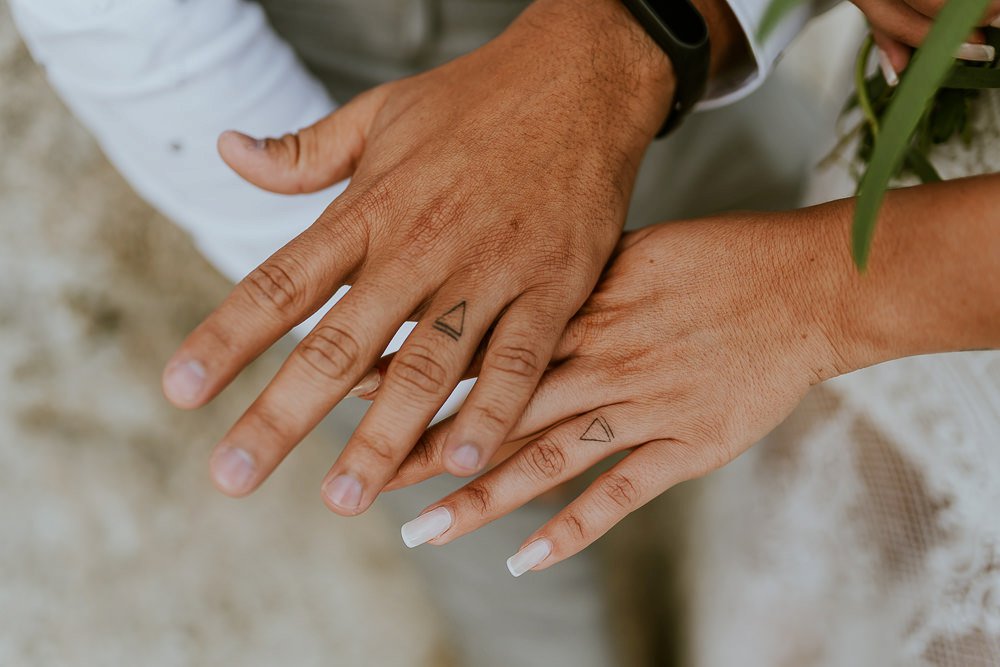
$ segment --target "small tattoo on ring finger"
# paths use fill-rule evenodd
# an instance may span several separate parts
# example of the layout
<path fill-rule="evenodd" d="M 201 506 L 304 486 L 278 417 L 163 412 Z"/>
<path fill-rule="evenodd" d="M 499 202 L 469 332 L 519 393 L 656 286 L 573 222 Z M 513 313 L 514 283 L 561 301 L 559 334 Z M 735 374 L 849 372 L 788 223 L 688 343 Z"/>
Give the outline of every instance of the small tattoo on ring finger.
<path fill-rule="evenodd" d="M 579 439 L 583 441 L 609 443 L 613 440 L 615 436 L 608 421 L 602 416 L 597 416 L 591 423 Z"/>
<path fill-rule="evenodd" d="M 463 300 L 435 320 L 433 326 L 435 329 L 447 335 L 457 342 L 462 335 L 464 328 L 464 323 L 466 308 L 466 301 Z"/>

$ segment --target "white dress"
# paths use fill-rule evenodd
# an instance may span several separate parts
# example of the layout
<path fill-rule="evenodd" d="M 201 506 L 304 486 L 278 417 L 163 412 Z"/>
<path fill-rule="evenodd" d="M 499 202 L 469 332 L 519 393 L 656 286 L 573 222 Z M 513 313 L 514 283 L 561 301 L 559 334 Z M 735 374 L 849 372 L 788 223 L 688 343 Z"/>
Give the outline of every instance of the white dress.
<path fill-rule="evenodd" d="M 688 580 L 692 612 L 691 664 L 761 666 L 1000 666 L 1000 350 L 915 357 L 887 363 L 835 379 L 815 389 L 783 425 L 736 462 L 706 479 L 698 491 Z M 1000 171 L 1000 92 L 982 94 L 975 111 L 976 145 L 969 150 L 955 143 L 941 147 L 931 157 L 945 178 Z M 816 175 L 812 200 L 826 200 L 851 194 L 854 186 L 844 162 Z"/>

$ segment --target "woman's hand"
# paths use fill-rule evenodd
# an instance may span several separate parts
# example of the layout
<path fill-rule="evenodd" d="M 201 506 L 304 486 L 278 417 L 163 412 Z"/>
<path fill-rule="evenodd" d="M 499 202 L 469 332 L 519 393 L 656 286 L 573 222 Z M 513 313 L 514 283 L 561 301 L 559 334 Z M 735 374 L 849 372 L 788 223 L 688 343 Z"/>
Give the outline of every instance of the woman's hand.
<path fill-rule="evenodd" d="M 403 530 L 410 547 L 428 538 L 441 545 L 480 527 L 613 456 L 628 453 L 552 520 L 534 534 L 509 564 L 513 574 L 544 568 L 580 551 L 632 511 L 679 482 L 695 478 L 730 461 L 782 421 L 812 385 L 847 370 L 839 352 L 844 309 L 837 277 L 849 263 L 846 236 L 829 224 L 803 221 L 804 214 L 822 220 L 824 209 L 788 214 L 734 214 L 710 220 L 664 224 L 624 236 L 614 261 L 589 301 L 571 322 L 557 349 L 554 366 L 545 376 L 512 437 L 542 432 L 497 466 L 437 504 Z M 434 474 L 433 461 L 451 425 L 447 421 L 429 432 L 391 486 L 396 489 Z"/>
<path fill-rule="evenodd" d="M 872 32 L 879 51 L 880 65 L 889 85 L 898 85 L 898 76 L 908 65 L 913 49 L 921 45 L 929 32 L 937 15 L 948 0 L 851 0 L 865 14 L 872 26 Z M 995 48 L 984 44 L 984 35 L 978 31 L 972 34 L 967 43 L 962 46 L 956 57 L 965 60 L 990 62 L 996 57 Z M 1000 0 L 993 0 L 980 25 L 986 26 L 1000 22 Z"/>
<path fill-rule="evenodd" d="M 587 298 L 619 237 L 639 160 L 664 118 L 673 91 L 670 63 L 617 0 L 544 0 L 532 4 L 504 34 L 475 52 L 419 76 L 379 86 L 297 135 L 259 141 L 231 132 L 220 138 L 220 154 L 237 172 L 259 187 L 287 194 L 321 189 L 351 175 L 351 185 L 314 225 L 245 278 L 225 302 L 190 335 L 164 372 L 165 393 L 178 407 L 199 407 L 224 388 L 245 365 L 324 304 L 343 283 L 354 286 L 297 347 L 272 382 L 217 446 L 211 463 L 214 482 L 225 493 L 239 497 L 255 489 L 303 437 L 362 380 L 405 319 L 421 319 L 387 371 L 377 399 L 324 481 L 324 498 L 333 511 L 348 515 L 363 512 L 391 477 L 456 384 L 488 331 L 492 331 L 479 382 L 453 426 L 448 467 L 457 474 L 474 474 L 502 442 L 528 400 L 567 321 Z"/>
<path fill-rule="evenodd" d="M 503 515 L 614 455 L 628 454 L 529 539 L 508 565 L 515 575 L 549 566 L 582 550 L 632 511 L 672 486 L 721 467 L 771 430 L 792 410 L 809 387 L 835 375 L 904 356 L 1000 346 L 1000 200 L 996 196 L 1000 176 L 986 176 L 893 191 L 887 195 L 868 272 L 859 275 L 849 255 L 853 199 L 779 214 L 733 214 L 702 221 L 664 224 L 625 236 L 614 260 L 592 297 L 572 320 L 539 387 L 493 469 L 433 506 L 402 529 L 406 544 L 444 544 Z M 447 421 L 428 431 L 388 488 L 405 487 L 439 473 L 438 455 L 452 425 Z"/>

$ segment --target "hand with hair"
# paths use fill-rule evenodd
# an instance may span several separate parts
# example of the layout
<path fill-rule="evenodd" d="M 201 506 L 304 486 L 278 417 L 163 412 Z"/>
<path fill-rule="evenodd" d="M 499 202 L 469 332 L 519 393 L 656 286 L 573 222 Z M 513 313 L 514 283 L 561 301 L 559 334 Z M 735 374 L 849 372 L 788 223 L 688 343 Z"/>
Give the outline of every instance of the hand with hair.
<path fill-rule="evenodd" d="M 377 399 L 325 478 L 322 495 L 332 510 L 348 516 L 364 511 L 392 476 L 488 337 L 479 380 L 454 423 L 443 464 L 454 474 L 479 472 L 523 411 L 565 325 L 589 295 L 621 234 L 637 169 L 644 152 L 665 119 L 674 92 L 671 63 L 618 0 L 538 0 L 492 43 L 440 67 L 366 92 L 314 126 L 278 139 L 259 140 L 230 131 L 218 143 L 223 158 L 241 176 L 264 189 L 287 194 L 316 191 L 350 176 L 350 186 L 310 228 L 249 274 L 223 303 L 188 338 L 164 370 L 164 394 L 179 407 L 194 408 L 209 402 L 253 359 L 321 307 L 345 282 L 352 288 L 299 344 L 272 381 L 217 446 L 210 463 L 215 484 L 224 492 L 237 497 L 251 492 L 334 406 L 365 380 L 400 325 L 409 318 L 420 321 L 386 370 Z M 708 13 L 718 54 L 737 39 L 734 18 Z"/>
<path fill-rule="evenodd" d="M 935 352 L 1000 347 L 1000 210 L 995 195 L 1000 177 L 991 176 L 890 192 L 870 267 L 859 275 L 848 253 L 852 200 L 786 213 L 729 214 L 705 220 L 668 223 L 626 235 L 596 291 L 569 325 L 542 380 L 495 467 L 426 510 L 402 529 L 406 544 L 443 544 L 477 529 L 613 457 L 625 456 L 603 472 L 582 494 L 526 540 L 508 564 L 513 574 L 547 567 L 582 550 L 630 513 L 676 484 L 704 475 L 737 457 L 781 422 L 813 385 L 835 376 L 890 359 Z M 428 431 L 388 488 L 396 489 L 439 474 L 439 452 L 453 424 L 445 422 Z"/>

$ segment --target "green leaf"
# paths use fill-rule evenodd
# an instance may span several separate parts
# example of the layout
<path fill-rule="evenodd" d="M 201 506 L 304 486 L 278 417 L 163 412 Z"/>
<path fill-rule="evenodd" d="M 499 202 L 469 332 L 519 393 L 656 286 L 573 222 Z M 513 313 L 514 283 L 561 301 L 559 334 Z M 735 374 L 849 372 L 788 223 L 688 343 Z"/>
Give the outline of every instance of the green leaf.
<path fill-rule="evenodd" d="M 890 105 L 875 144 L 870 164 L 860 184 L 852 235 L 852 248 L 854 259 L 859 269 L 864 270 L 867 264 L 879 211 L 891 179 L 906 156 L 913 134 L 937 91 L 955 66 L 954 53 L 974 28 L 990 4 L 990 0 L 949 0 L 938 15 L 929 34 L 905 72 L 901 84 Z"/>
<path fill-rule="evenodd" d="M 765 12 L 758 30 L 758 40 L 763 43 L 787 15 L 791 11 L 797 6 L 803 4 L 808 0 L 773 0 Z"/>
<path fill-rule="evenodd" d="M 914 148 L 910 148 L 907 153 L 906 160 L 906 166 L 913 171 L 922 183 L 940 182 L 942 178 L 926 156 Z"/>
<path fill-rule="evenodd" d="M 1000 88 L 1000 70 L 991 68 L 978 68 L 966 66 L 957 67 L 945 80 L 943 87 L 947 89 L 985 89 Z"/>
<path fill-rule="evenodd" d="M 954 134 L 959 133 L 965 125 L 967 114 L 967 108 L 963 91 L 943 90 L 938 93 L 930 115 L 930 136 L 933 143 L 940 144 L 947 142 Z"/>

